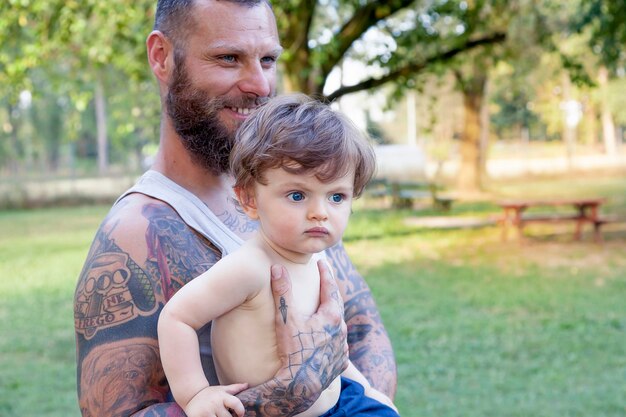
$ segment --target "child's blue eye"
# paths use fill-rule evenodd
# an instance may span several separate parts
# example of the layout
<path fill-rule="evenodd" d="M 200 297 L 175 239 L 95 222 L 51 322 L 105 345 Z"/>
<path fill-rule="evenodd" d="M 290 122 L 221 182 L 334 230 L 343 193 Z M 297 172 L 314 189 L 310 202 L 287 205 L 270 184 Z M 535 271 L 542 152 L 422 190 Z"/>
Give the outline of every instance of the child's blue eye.
<path fill-rule="evenodd" d="M 290 197 L 292 201 L 298 202 L 303 200 L 304 198 L 304 194 L 300 192 L 293 192 L 289 194 L 289 198 Z"/>
<path fill-rule="evenodd" d="M 343 194 L 336 193 L 331 196 L 331 201 L 335 203 L 339 203 L 343 201 L 344 199 L 344 198 Z"/>

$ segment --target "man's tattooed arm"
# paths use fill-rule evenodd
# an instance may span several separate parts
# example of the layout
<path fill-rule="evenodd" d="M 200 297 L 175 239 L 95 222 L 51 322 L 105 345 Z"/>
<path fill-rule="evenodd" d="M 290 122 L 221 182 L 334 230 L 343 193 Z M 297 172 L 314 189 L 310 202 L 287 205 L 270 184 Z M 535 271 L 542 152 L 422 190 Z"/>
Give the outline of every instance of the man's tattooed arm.
<path fill-rule="evenodd" d="M 345 319 L 348 329 L 348 342 L 350 350 L 350 359 L 354 364 L 368 380 L 374 388 L 384 393 L 392 399 L 395 395 L 397 380 L 397 373 L 395 360 L 391 344 L 370 290 L 362 276 L 358 272 L 350 260 L 342 244 L 338 244 L 326 252 L 335 270 L 337 282 L 344 301 L 345 311 Z"/>
<path fill-rule="evenodd" d="M 257 416 L 265 416 L 286 417 L 293 416 L 306 410 L 312 405 L 325 385 L 329 384 L 341 370 L 340 365 L 341 361 L 334 359 L 338 352 L 343 351 L 331 349 L 332 344 L 325 344 L 336 334 L 342 330 L 338 328 L 327 328 L 322 332 L 315 332 L 299 333 L 293 336 L 294 342 L 300 346 L 299 350 L 292 353 L 290 361 L 284 368 L 280 369 L 273 379 L 253 389 L 245 391 L 237 395 L 246 408 L 246 417 Z M 329 369 L 337 368 L 334 375 Z"/>
<path fill-rule="evenodd" d="M 174 210 L 164 204 L 127 202 L 132 198 L 128 197 L 115 207 L 98 232 L 81 273 L 75 293 L 75 329 L 76 333 L 78 394 L 81 411 L 84 417 L 119 416 L 183 416 L 182 410 L 171 400 L 170 391 L 160 361 L 157 337 L 158 316 L 163 305 L 182 286 L 212 266 L 220 257 L 219 252 L 182 222 Z M 304 323 L 289 319 L 291 302 L 289 297 L 285 299 L 286 317 L 284 325 L 290 336 L 283 344 L 283 351 L 289 353 L 284 365 L 270 381 L 238 394 L 246 407 L 246 416 L 292 416 L 309 408 L 323 390 L 345 368 L 341 343 L 345 344 L 345 326 L 338 311 L 334 320 L 328 320 L 328 316 Z M 306 329 L 307 334 L 297 329 Z"/>
<path fill-rule="evenodd" d="M 322 389 L 322 384 L 330 379 L 325 367 L 329 365 L 333 359 L 333 352 L 329 351 L 328 346 L 319 345 L 319 341 L 326 340 L 331 336 L 320 333 L 311 332 L 294 335 L 294 340 L 301 345 L 300 350 L 292 353 L 292 363 L 288 363 L 284 368 L 280 369 L 274 378 L 253 389 L 245 391 L 237 395 L 246 408 L 246 416 L 265 416 L 286 417 L 293 416 L 308 409 L 315 401 Z"/>
<path fill-rule="evenodd" d="M 321 268 L 320 306 L 315 314 L 308 318 L 304 318 L 293 309 L 289 281 L 284 268 L 272 269 L 272 287 L 276 309 L 276 329 L 278 345 L 278 353 L 282 365 L 272 380 L 237 395 L 246 408 L 246 416 L 280 416 L 289 417 L 307 410 L 319 396 L 341 373 L 347 365 L 346 326 L 342 319 L 343 307 L 336 284 L 327 268 Z"/>
<path fill-rule="evenodd" d="M 156 328 L 161 307 L 178 289 L 217 261 L 221 255 L 184 224 L 171 208 L 162 204 L 144 204 L 130 203 L 128 197 L 115 207 L 102 225 L 95 238 L 76 287 L 74 309 L 77 352 L 77 379 L 79 403 L 83 417 L 142 415 L 183 416 L 181 409 L 174 403 L 168 401 L 169 388 L 160 363 Z"/>

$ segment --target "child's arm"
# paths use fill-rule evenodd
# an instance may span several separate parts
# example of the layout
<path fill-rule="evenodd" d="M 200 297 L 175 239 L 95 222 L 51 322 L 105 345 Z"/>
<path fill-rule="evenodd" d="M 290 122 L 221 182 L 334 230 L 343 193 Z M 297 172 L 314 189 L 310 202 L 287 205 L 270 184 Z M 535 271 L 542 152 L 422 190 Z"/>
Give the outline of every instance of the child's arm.
<path fill-rule="evenodd" d="M 208 271 L 189 282 L 174 295 L 162 310 L 158 325 L 158 336 L 161 360 L 171 390 L 176 401 L 190 417 L 195 411 L 206 410 L 213 402 L 215 407 L 242 409 L 238 415 L 243 415 L 243 407 L 238 399 L 233 395 L 246 388 L 248 384 L 236 384 L 226 387 L 209 387 L 209 383 L 204 374 L 201 363 L 197 330 L 213 319 L 233 309 L 254 295 L 259 281 L 250 276 L 249 270 L 242 270 L 243 263 L 234 262 L 226 257 L 215 265 Z M 213 401 L 206 401 L 209 396 Z"/>
<path fill-rule="evenodd" d="M 343 372 L 342 375 L 343 376 L 359 383 L 364 387 L 365 395 L 387 405 L 392 408 L 397 412 L 398 411 L 393 402 L 388 396 L 372 387 L 368 381 L 363 375 L 355 366 L 350 360 L 348 366 Z"/>

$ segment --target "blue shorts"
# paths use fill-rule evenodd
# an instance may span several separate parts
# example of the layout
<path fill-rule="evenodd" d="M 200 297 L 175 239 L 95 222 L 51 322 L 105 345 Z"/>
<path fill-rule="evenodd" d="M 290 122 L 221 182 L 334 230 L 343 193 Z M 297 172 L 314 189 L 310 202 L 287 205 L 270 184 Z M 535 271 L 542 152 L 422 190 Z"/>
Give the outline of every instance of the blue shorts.
<path fill-rule="evenodd" d="M 341 392 L 340 397 L 336 405 L 319 417 L 346 417 L 350 416 L 367 417 L 399 417 L 398 413 L 388 406 L 364 395 L 364 389 L 362 385 L 354 381 L 347 378 L 341 377 Z"/>

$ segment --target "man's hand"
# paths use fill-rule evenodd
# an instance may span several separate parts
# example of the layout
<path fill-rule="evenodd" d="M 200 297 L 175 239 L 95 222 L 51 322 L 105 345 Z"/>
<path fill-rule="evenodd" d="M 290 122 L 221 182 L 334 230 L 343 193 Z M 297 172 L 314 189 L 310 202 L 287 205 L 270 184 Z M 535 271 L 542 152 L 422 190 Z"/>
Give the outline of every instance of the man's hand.
<path fill-rule="evenodd" d="M 238 395 L 246 408 L 246 416 L 275 416 L 288 417 L 301 413 L 311 407 L 323 390 L 327 388 L 333 380 L 339 376 L 348 365 L 347 327 L 343 319 L 343 304 L 337 287 L 328 266 L 325 261 L 319 261 L 318 266 L 320 273 L 320 305 L 316 313 L 307 318 L 299 314 L 292 297 L 291 282 L 285 268 L 279 265 L 272 266 L 271 271 L 272 279 L 271 283 L 276 310 L 276 333 L 279 357 L 282 365 L 273 379 L 259 386 L 254 390 L 248 390 Z"/>
<path fill-rule="evenodd" d="M 343 304 L 336 283 L 326 262 L 319 260 L 318 265 L 320 276 L 320 304 L 316 313 L 309 318 L 304 318 L 299 314 L 292 297 L 291 282 L 286 269 L 279 265 L 272 266 L 272 287 L 276 308 L 276 329 L 279 353 L 284 369 L 293 380 L 294 394 L 300 396 L 312 392 L 317 393 L 316 397 L 347 367 L 348 358 L 347 330 L 343 317 L 344 313 Z"/>
<path fill-rule="evenodd" d="M 248 384 L 233 384 L 224 386 L 208 386 L 194 395 L 184 408 L 187 417 L 230 417 L 234 415 L 239 417 L 243 417 L 245 410 L 243 405 L 239 399 L 234 395 L 247 388 Z"/>

